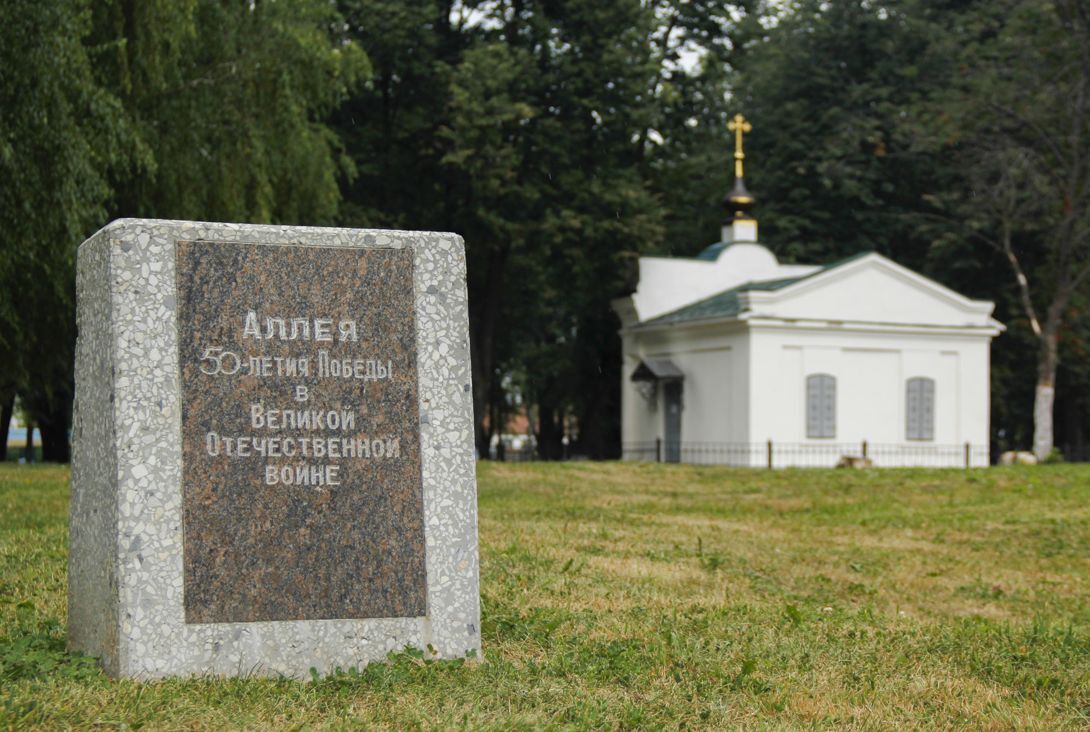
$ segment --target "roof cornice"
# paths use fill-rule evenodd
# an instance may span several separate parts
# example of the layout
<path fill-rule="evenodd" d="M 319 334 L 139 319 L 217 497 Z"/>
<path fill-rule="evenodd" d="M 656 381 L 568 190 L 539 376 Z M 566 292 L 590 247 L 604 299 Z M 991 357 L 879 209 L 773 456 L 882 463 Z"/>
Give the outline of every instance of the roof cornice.
<path fill-rule="evenodd" d="M 939 325 L 922 323 L 914 324 L 856 320 L 836 321 L 824 319 L 782 318 L 761 315 L 750 312 L 743 312 L 736 316 L 721 316 L 674 322 L 640 324 L 620 329 L 620 334 L 647 333 L 701 328 L 729 324 L 741 328 L 755 330 L 779 330 L 786 331 L 895 333 L 910 334 L 994 337 L 1007 330 L 1003 324 L 989 317 L 987 324 Z"/>
<path fill-rule="evenodd" d="M 962 310 L 977 315 L 990 316 L 994 310 L 994 302 L 971 299 L 929 278 L 915 272 L 876 252 L 870 252 L 800 279 L 796 282 L 774 291 L 751 291 L 740 294 L 747 306 L 777 302 L 808 291 L 819 288 L 867 267 L 878 267 Z"/>

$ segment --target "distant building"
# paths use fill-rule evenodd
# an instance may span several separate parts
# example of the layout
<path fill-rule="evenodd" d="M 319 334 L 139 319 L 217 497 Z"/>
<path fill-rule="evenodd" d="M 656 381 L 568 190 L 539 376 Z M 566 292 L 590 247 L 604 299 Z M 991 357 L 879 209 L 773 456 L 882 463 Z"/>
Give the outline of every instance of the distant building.
<path fill-rule="evenodd" d="M 757 221 L 749 214 L 754 202 L 743 181 L 741 134 L 749 125 L 738 114 L 731 126 L 737 132 L 735 186 L 725 201 L 732 215 L 718 241 L 693 258 L 641 257 L 637 291 L 613 304 L 623 323 L 622 438 L 626 458 L 753 465 L 835 465 L 842 456 L 866 456 L 877 466 L 920 465 L 987 465 L 989 457 L 990 341 L 1005 328 L 991 317 L 994 304 L 965 297 L 878 254 L 866 252 L 828 266 L 783 264 L 757 240 Z"/>

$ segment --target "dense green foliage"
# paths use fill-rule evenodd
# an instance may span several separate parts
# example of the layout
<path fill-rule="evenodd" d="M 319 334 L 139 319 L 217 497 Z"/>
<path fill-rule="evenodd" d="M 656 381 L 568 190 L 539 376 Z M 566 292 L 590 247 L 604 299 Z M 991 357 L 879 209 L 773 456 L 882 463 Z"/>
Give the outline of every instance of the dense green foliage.
<path fill-rule="evenodd" d="M 90 52 L 83 41 L 90 29 L 90 15 L 84 4 L 58 0 L 5 2 L 0 7 L 0 182 L 0 229 L 5 233 L 0 259 L 0 395 L 7 418 L 16 390 L 41 427 L 46 446 L 66 456 L 68 414 L 72 395 L 72 344 L 75 336 L 73 279 L 75 245 L 106 216 L 110 171 L 123 162 L 132 136 L 119 100 L 94 81 Z"/>
<path fill-rule="evenodd" d="M 346 193 L 346 222 L 352 225 L 397 225 L 454 230 L 465 237 L 467 246 L 478 446 L 485 455 L 492 430 L 521 405 L 531 411 L 543 457 L 559 456 L 565 430 L 578 423 L 581 450 L 602 457 L 617 451 L 619 341 L 609 301 L 625 291 L 634 254 L 661 246 L 669 210 L 658 190 L 657 127 L 672 124 L 671 143 L 679 149 L 701 149 L 691 138 L 709 139 L 703 127 L 694 134 L 678 110 L 703 90 L 707 97 L 705 115 L 713 120 L 723 114 L 722 86 L 709 90 L 703 75 L 693 77 L 676 69 L 684 29 L 717 48 L 726 42 L 726 10 L 711 3 L 574 0 L 566 3 L 505 2 L 453 7 L 443 2 L 344 1 L 340 3 L 352 36 L 367 50 L 375 65 L 373 84 L 341 109 L 335 122 L 360 173 Z M 712 63 L 710 75 L 722 81 L 725 67 Z"/>
<path fill-rule="evenodd" d="M 971 296 L 998 302 L 996 316 L 1010 328 L 993 346 L 993 440 L 1003 449 L 1029 446 L 1034 433 L 1034 389 L 1059 381 L 1057 443 L 1082 451 L 1084 430 L 1090 425 L 1084 389 L 1088 367 L 1083 319 L 1090 265 L 1090 12 L 1084 3 L 1025 0 L 863 3 L 798 0 L 783 19 L 748 50 L 735 83 L 741 105 L 754 120 L 752 189 L 765 201 L 761 215 L 766 239 L 781 256 L 806 261 L 824 261 L 874 249 Z M 1052 450 L 1050 435 L 1042 454 Z"/>
<path fill-rule="evenodd" d="M 428 663 L 419 652 L 396 654 L 391 661 L 310 681 L 208 678 L 155 682 L 109 681 L 87 658 L 65 654 L 66 469 L 0 467 L 0 727 L 18 729 L 193 728 L 472 729 L 727 729 L 755 727 L 798 729 L 1085 729 L 1090 700 L 1090 472 L 1083 466 L 965 470 L 775 471 L 588 462 L 523 466 L 482 464 L 479 469 L 483 663 Z"/>
<path fill-rule="evenodd" d="M 1036 364 L 1049 343 L 1034 336 L 1008 255 L 997 245 L 1003 223 L 988 203 L 999 194 L 992 179 L 995 149 L 1035 161 L 1021 169 L 1017 250 L 1033 284 L 1037 312 L 1049 312 L 1063 277 L 1056 264 L 1079 263 L 1086 241 L 1087 191 L 1056 191 L 1032 171 L 1064 168 L 1072 180 L 1081 181 L 1088 130 L 1075 101 L 1086 96 L 1070 72 L 1084 45 L 1073 4 L 1029 0 L 924 2 L 920 0 L 763 3 L 573 2 L 504 2 L 481 4 L 341 2 L 351 35 L 376 59 L 376 83 L 341 110 L 335 123 L 361 173 L 346 193 L 348 222 L 363 225 L 412 225 L 455 230 L 467 237 L 478 442 L 483 455 L 492 430 L 516 407 L 528 408 L 543 457 L 558 455 L 562 428 L 578 437 L 577 452 L 606 457 L 617 445 L 618 340 L 608 302 L 631 286 L 632 261 L 641 253 L 694 254 L 719 237 L 719 201 L 730 185 L 729 143 L 723 127 L 730 112 L 744 110 L 756 123 L 749 149 L 750 188 L 758 194 L 763 238 L 785 261 L 826 262 L 864 250 L 877 250 L 971 296 L 998 301 L 997 316 L 1011 327 L 995 346 L 994 437 L 1003 449 L 1030 445 L 1035 383 L 1053 378 Z M 1084 306 L 1086 286 L 1073 275 L 1055 325 L 1060 347 L 1058 443 L 1081 449 L 1088 412 L 1075 392 L 1089 374 L 1077 308 Z M 1030 129 L 1011 112 L 1028 109 L 1039 125 L 1074 130 L 1057 157 L 1032 135 L 1004 134 Z M 1054 235 L 1068 222 L 1066 245 Z M 1053 216 L 1066 205 L 1075 216 Z"/>
<path fill-rule="evenodd" d="M 324 118 L 367 72 L 367 60 L 360 48 L 337 33 L 341 24 L 334 10 L 322 0 L 286 3 L 224 3 L 207 0 L 111 0 L 103 2 L 50 2 L 6 2 L 0 10 L 0 110 L 0 225 L 6 233 L 0 263 L 0 364 L 0 397 L 17 391 L 28 414 L 41 430 L 46 460 L 67 460 L 74 358 L 74 258 L 77 244 L 113 217 L 134 216 L 262 222 L 333 223 L 341 200 L 337 177 L 352 172 Z"/>
<path fill-rule="evenodd" d="M 601 457 L 618 454 L 619 340 L 609 302 L 632 287 L 635 258 L 646 253 L 694 254 L 718 239 L 722 196 L 730 186 L 728 116 L 742 110 L 752 119 L 747 171 L 763 238 L 782 260 L 822 262 L 874 249 L 972 296 L 998 301 L 997 317 L 1010 327 L 994 344 L 993 435 L 1001 448 L 1029 446 L 1036 383 L 1056 382 L 1056 444 L 1081 448 L 1090 425 L 1090 336 L 1085 321 L 1090 210 L 1089 12 L 1076 0 L 942 0 L 731 2 L 668 0 L 499 0 L 492 2 L 357 0 L 24 2 L 3 7 L 0 92 L 0 221 L 8 235 L 0 259 L 0 406 L 9 407 L 15 391 L 45 434 L 46 457 L 63 460 L 71 397 L 73 252 L 76 243 L 112 217 L 135 216 L 453 230 L 467 241 L 477 446 L 484 455 L 493 432 L 517 411 L 527 410 L 543 457 L 559 456 L 566 435 L 576 452 Z M 1015 259 L 1029 282 L 1028 295 L 1013 276 Z"/>
<path fill-rule="evenodd" d="M 112 215 L 275 223 L 330 224 L 337 218 L 340 196 L 336 176 L 352 169 L 324 120 L 369 71 L 365 54 L 336 30 L 342 21 L 329 4 L 321 1 L 241 3 L 119 0 L 95 5 L 95 32 L 90 40 L 98 49 L 97 76 L 122 102 L 138 132 L 142 150 L 146 152 L 139 165 L 114 181 L 116 199 Z"/>
<path fill-rule="evenodd" d="M 1018 283 L 1018 307 L 1010 315 L 1036 343 L 1036 405 L 1034 446 L 1039 455 L 1048 454 L 1053 443 L 1051 416 L 1058 368 L 1063 363 L 1066 379 L 1085 380 L 1087 360 L 1078 356 L 1087 343 L 1079 338 L 1090 280 L 1090 6 L 1080 0 L 1059 0 L 1049 3 L 1007 1 L 965 18 L 967 32 L 948 39 L 943 51 L 973 73 L 953 74 L 953 82 L 933 97 L 932 108 L 948 112 L 948 123 L 937 125 L 943 140 L 935 152 L 951 157 L 961 178 L 939 203 L 960 236 L 946 252 L 947 259 L 965 260 L 963 244 L 971 238 L 1005 261 Z M 1067 429 L 1067 442 L 1080 442 L 1090 399 L 1085 391 L 1071 388 L 1060 396 L 1058 417 Z"/>

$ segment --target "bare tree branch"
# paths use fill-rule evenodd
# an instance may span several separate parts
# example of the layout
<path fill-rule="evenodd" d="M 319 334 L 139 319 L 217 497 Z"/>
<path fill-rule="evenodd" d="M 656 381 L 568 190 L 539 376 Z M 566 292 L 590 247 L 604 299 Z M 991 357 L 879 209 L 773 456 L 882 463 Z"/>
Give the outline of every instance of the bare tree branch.
<path fill-rule="evenodd" d="M 1076 272 L 1072 280 L 1072 290 L 1078 290 L 1081 285 L 1086 282 L 1088 277 L 1090 277 L 1090 261 L 1083 264 L 1081 269 Z"/>
<path fill-rule="evenodd" d="M 1003 250 L 1014 272 L 1018 287 L 1023 308 L 1034 333 L 1039 338 L 1042 334 L 1042 329 L 1031 298 L 1028 279 L 1025 274 L 1018 258 L 1011 245 L 1011 235 L 1009 222 L 1004 220 L 1002 226 L 1001 241 Z"/>

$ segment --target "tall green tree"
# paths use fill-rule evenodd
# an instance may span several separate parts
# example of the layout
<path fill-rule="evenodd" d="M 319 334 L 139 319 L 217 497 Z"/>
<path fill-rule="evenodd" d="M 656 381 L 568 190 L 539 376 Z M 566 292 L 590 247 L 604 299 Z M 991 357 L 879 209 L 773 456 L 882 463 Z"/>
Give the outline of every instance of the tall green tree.
<path fill-rule="evenodd" d="M 370 72 L 366 54 L 343 34 L 343 20 L 330 3 L 317 0 L 290 2 L 221 2 L 209 0 L 112 0 L 95 5 L 95 40 L 104 49 L 95 68 L 100 82 L 118 95 L 139 134 L 143 152 L 138 165 L 113 181 L 116 191 L 114 215 L 235 221 L 328 224 L 337 219 L 340 199 L 338 177 L 352 175 L 351 160 L 343 155 L 337 137 L 325 123 L 329 115 Z"/>
<path fill-rule="evenodd" d="M 904 264 L 936 274 L 944 267 L 928 258 L 942 227 L 912 214 L 926 209 L 928 197 L 943 185 L 944 167 L 926 150 L 919 150 L 907 117 L 932 87 L 944 62 L 928 54 L 933 33 L 920 6 L 909 2 L 867 2 L 863 0 L 797 0 L 762 37 L 755 38 L 743 59 L 736 87 L 738 105 L 753 122 L 754 131 L 747 141 L 747 180 L 758 199 L 763 239 L 781 256 L 791 260 L 828 261 L 871 249 L 895 257 Z"/>
<path fill-rule="evenodd" d="M 343 34 L 343 19 L 324 1 L 227 3 L 210 0 L 71 2 L 15 2 L 0 6 L 0 175 L 0 221 L 10 238 L 0 257 L 0 276 L 8 296 L 0 300 L 0 419 L 9 413 L 14 390 L 41 431 L 46 460 L 66 460 L 73 384 L 74 316 L 74 262 L 76 245 L 113 216 L 139 216 L 264 222 L 331 223 L 338 217 L 338 177 L 351 175 L 351 161 L 323 120 L 369 70 L 365 54 Z"/>
<path fill-rule="evenodd" d="M 62 461 L 68 458 L 68 432 L 73 384 L 72 361 L 75 334 L 74 301 L 74 258 L 77 244 L 103 220 L 110 197 L 109 174 L 131 161 L 133 134 L 119 99 L 94 79 L 92 52 L 85 42 L 91 30 L 91 3 L 62 0 L 14 0 L 0 5 L 0 158 L 0 228 L 6 233 L 0 260 L 0 392 L 5 440 L 14 392 L 21 393 L 24 407 L 41 430 L 44 459 Z"/>
<path fill-rule="evenodd" d="M 332 122 L 358 174 L 342 181 L 343 201 L 341 220 L 350 226 L 450 229 L 453 197 L 441 161 L 444 147 L 439 133 L 446 121 L 450 79 L 465 47 L 473 41 L 474 33 L 454 20 L 451 1 L 439 0 L 339 0 L 338 7 L 345 20 L 347 35 L 366 51 L 374 70 L 369 84 L 357 88 L 333 116 Z"/>
<path fill-rule="evenodd" d="M 725 213 L 721 202 L 732 184 L 732 140 L 726 125 L 732 114 L 746 110 L 736 90 L 737 72 L 755 41 L 764 35 L 762 3 L 754 2 L 724 3 L 712 2 L 661 2 L 654 11 L 660 25 L 651 42 L 659 64 L 659 74 L 651 91 L 656 101 L 655 119 L 645 138 L 645 174 L 665 212 L 663 240 L 652 251 L 688 257 L 719 240 Z"/>
<path fill-rule="evenodd" d="M 972 195 L 951 198 L 950 207 L 972 235 L 988 244 L 1009 269 L 1023 317 L 1034 337 L 1037 361 L 1033 408 L 1033 450 L 1043 460 L 1054 447 L 1054 411 L 1061 338 L 1067 328 L 1071 307 L 1090 289 L 1090 7 L 1077 0 L 1012 0 L 980 6 L 962 17 L 963 33 L 947 38 L 956 43 L 950 54 L 971 72 L 956 76 L 947 94 L 938 97 L 948 112 L 948 123 L 942 129 Z"/>
<path fill-rule="evenodd" d="M 503 396 L 495 389 L 503 372 L 522 373 L 522 392 L 531 405 L 541 457 L 556 458 L 563 454 L 562 442 L 572 422 L 579 424 L 582 450 L 601 457 L 617 442 L 615 425 L 617 368 L 616 326 L 608 302 L 623 290 L 624 256 L 656 244 L 662 235 L 662 211 L 640 169 L 644 137 L 653 119 L 656 60 L 647 41 L 657 28 L 653 12 L 640 3 L 620 0 L 614 2 L 504 3 L 495 6 L 488 29 L 454 78 L 448 150 L 443 161 L 454 170 L 461 199 L 459 224 L 471 237 L 470 263 L 478 262 L 483 281 L 470 293 L 477 323 L 474 352 L 487 401 L 498 403 Z M 496 348 L 498 334 L 512 342 L 504 352 Z M 477 109 L 492 110 L 499 120 L 475 116 Z M 482 448 L 489 435 L 479 430 L 479 444 Z M 491 66 L 493 78 L 480 80 Z M 489 159 L 499 152 L 501 166 Z"/>
<path fill-rule="evenodd" d="M 704 117 L 722 120 L 724 30 L 731 21 L 731 9 L 718 3 L 665 0 L 645 4 L 634 0 L 539 2 L 519 0 L 495 3 L 389 2 L 348 0 L 339 3 L 351 32 L 375 62 L 375 81 L 338 112 L 338 127 L 361 175 L 346 189 L 345 215 L 351 224 L 454 229 L 467 241 L 477 446 L 482 456 L 515 403 L 528 406 L 543 457 L 560 456 L 564 436 L 580 439 L 572 448 L 597 456 L 615 455 L 619 440 L 619 342 L 609 300 L 624 292 L 636 253 L 662 249 L 667 195 L 675 193 L 663 171 L 674 171 L 661 148 L 696 150 L 695 138 L 716 126 Z M 681 68 L 684 49 L 712 48 L 712 58 L 697 71 Z M 704 95 L 699 111 L 682 109 Z"/>

